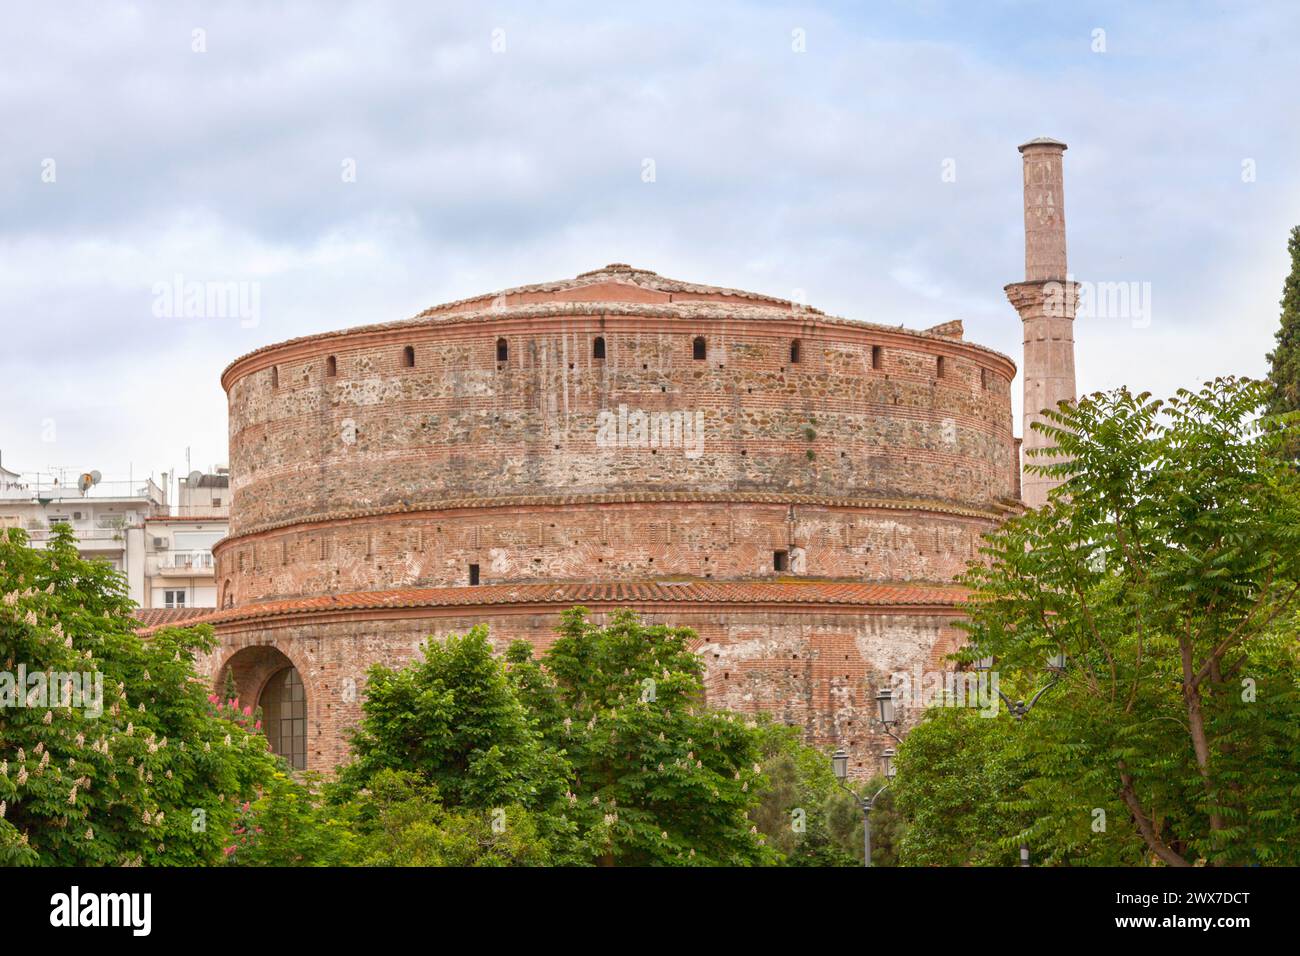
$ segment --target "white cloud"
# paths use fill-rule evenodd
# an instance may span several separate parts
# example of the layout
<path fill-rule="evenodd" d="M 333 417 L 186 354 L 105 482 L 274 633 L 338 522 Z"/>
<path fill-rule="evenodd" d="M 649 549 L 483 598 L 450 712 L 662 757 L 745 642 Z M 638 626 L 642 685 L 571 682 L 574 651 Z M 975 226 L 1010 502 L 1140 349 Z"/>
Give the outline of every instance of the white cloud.
<path fill-rule="evenodd" d="M 1065 139 L 1071 263 L 1079 279 L 1150 282 L 1155 309 L 1149 329 L 1113 321 L 1079 325 L 1079 386 L 1085 390 L 1122 383 L 1163 393 L 1224 371 L 1260 372 L 1273 336 L 1288 230 L 1300 204 L 1293 159 L 1300 151 L 1293 104 L 1300 30 L 1283 3 L 1240 10 L 1205 6 L 1180 21 L 1129 4 L 1102 4 L 1087 12 L 1013 4 L 976 11 L 965 4 L 797 7 L 762 4 L 516 5 L 487 10 L 352 3 L 328 7 L 242 3 L 188 8 L 88 4 L 12 15 L 0 42 L 0 104 L 7 145 L 0 158 L 0 448 L 9 467 L 93 466 L 109 474 L 167 468 L 193 445 L 196 464 L 225 459 L 224 402 L 216 376 L 233 357 L 269 342 L 324 329 L 406 317 L 436 302 L 624 261 L 676 277 L 790 295 L 801 288 L 811 304 L 837 314 L 918 328 L 961 317 L 971 338 L 1019 358 L 1019 323 L 1000 290 L 1022 272 L 1018 142 L 1043 133 Z M 178 273 L 199 280 L 260 282 L 263 319 L 253 330 L 225 320 L 156 320 L 149 311 L 151 286 Z M 40 442 L 41 421 L 53 414 L 62 423 L 57 448 Z M 1094 26 L 1107 28 L 1108 53 L 1091 54 L 1088 39 Z M 58 182 L 40 182 L 41 159 L 57 160 Z M 208 53 L 190 52 L 193 28 L 206 29 Z M 1240 182 L 1242 158 L 1257 161 L 1258 182 Z M 806 30 L 807 53 L 791 51 L 792 28 Z M 656 160 L 657 182 L 640 181 L 643 158 Z M 342 182 L 341 162 L 356 159 L 357 182 Z M 506 52 L 491 52 L 493 29 L 505 29 Z M 940 179 L 945 159 L 955 163 L 955 182 Z"/>

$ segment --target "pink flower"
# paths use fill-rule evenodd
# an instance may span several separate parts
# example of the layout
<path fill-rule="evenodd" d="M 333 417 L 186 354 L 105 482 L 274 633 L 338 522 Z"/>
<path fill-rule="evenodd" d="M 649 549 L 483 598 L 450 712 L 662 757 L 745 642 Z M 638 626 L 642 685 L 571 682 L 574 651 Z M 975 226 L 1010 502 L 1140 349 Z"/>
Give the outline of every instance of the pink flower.
<path fill-rule="evenodd" d="M 225 847 L 224 850 L 225 855 L 229 856 L 235 852 L 236 848 L 233 844 L 232 846 Z"/>
<path fill-rule="evenodd" d="M 254 726 L 256 730 L 261 730 L 261 721 L 259 720 L 260 721 L 256 721 Z"/>
<path fill-rule="evenodd" d="M 251 706 L 244 706 L 243 712 L 245 716 L 252 716 L 252 711 Z"/>
<path fill-rule="evenodd" d="M 219 697 L 215 694 L 211 694 L 208 698 L 209 703 L 215 704 L 219 704 Z"/>

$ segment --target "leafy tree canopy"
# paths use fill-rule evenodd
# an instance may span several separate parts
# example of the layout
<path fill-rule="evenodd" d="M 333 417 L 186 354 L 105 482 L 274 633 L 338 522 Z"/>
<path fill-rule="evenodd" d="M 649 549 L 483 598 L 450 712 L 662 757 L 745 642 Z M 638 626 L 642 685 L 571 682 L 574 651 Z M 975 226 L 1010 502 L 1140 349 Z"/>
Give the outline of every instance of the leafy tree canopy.
<path fill-rule="evenodd" d="M 973 566 L 964 579 L 973 590 L 968 658 L 993 654 L 1007 696 L 1024 696 L 1044 677 L 1047 658 L 1064 652 L 1069 662 L 1061 679 L 1024 721 L 1023 747 L 1029 771 L 1019 809 L 1032 821 L 1009 844 L 1024 836 L 1047 862 L 1197 864 L 1297 863 L 1300 838 L 1296 768 L 1300 765 L 1300 702 L 1296 662 L 1296 597 L 1300 582 L 1300 476 L 1277 452 L 1295 432 L 1295 415 L 1264 416 L 1272 388 L 1266 383 L 1225 377 L 1162 401 L 1116 389 L 1055 410 L 1043 426 L 1067 460 L 1034 469 L 1064 480 L 1045 507 L 1012 520 L 988 538 L 988 565 Z"/>
<path fill-rule="evenodd" d="M 0 864 L 87 865 L 191 865 L 219 862 L 241 802 L 272 775 L 275 765 L 264 738 L 215 713 L 195 668 L 195 655 L 213 646 L 207 629 L 163 630 L 145 642 L 137 636 L 123 577 L 104 563 L 82 560 L 70 528 L 56 524 L 46 549 L 31 549 L 22 530 L 9 529 L 0 541 Z"/>
<path fill-rule="evenodd" d="M 515 642 L 508 653 L 512 675 L 528 707 L 539 715 L 539 726 L 550 746 L 563 751 L 574 769 L 568 800 L 599 863 L 626 865 L 689 864 L 734 865 L 772 862 L 777 857 L 748 816 L 767 784 L 760 762 L 763 756 L 754 720 L 703 707 L 703 663 L 689 645 L 695 634 L 688 629 L 644 624 L 630 611 L 616 612 L 605 627 L 591 621 L 584 607 L 567 611 L 558 630 L 559 636 L 538 662 L 525 642 Z"/>

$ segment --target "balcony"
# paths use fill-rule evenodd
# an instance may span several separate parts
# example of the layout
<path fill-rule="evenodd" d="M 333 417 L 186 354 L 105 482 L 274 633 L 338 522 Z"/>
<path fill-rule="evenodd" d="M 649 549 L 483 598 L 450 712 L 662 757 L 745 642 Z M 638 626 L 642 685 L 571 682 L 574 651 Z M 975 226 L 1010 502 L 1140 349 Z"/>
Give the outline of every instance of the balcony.
<path fill-rule="evenodd" d="M 73 526 L 73 535 L 80 552 L 122 552 L 125 547 L 125 532 L 120 528 L 94 528 Z M 52 536 L 50 529 L 44 526 L 34 527 L 29 526 L 24 529 L 32 547 L 44 548 Z"/>
<path fill-rule="evenodd" d="M 157 554 L 156 574 L 161 577 L 211 577 L 215 574 L 213 557 L 210 551 L 176 551 Z"/>

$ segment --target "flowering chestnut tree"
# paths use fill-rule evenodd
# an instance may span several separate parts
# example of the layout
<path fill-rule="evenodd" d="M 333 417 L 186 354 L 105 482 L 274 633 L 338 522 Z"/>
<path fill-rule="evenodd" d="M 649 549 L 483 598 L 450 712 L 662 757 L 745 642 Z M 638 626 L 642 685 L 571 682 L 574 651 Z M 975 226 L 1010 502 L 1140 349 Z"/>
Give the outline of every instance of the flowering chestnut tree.
<path fill-rule="evenodd" d="M 56 525 L 46 549 L 32 549 L 19 528 L 0 535 L 0 865 L 197 865 L 221 860 L 239 804 L 271 777 L 276 765 L 263 736 L 228 718 L 247 715 L 217 711 L 195 669 L 196 653 L 211 648 L 211 632 L 201 628 L 163 630 L 146 640 L 138 636 L 123 577 L 104 563 L 82 560 L 69 527 Z"/>

